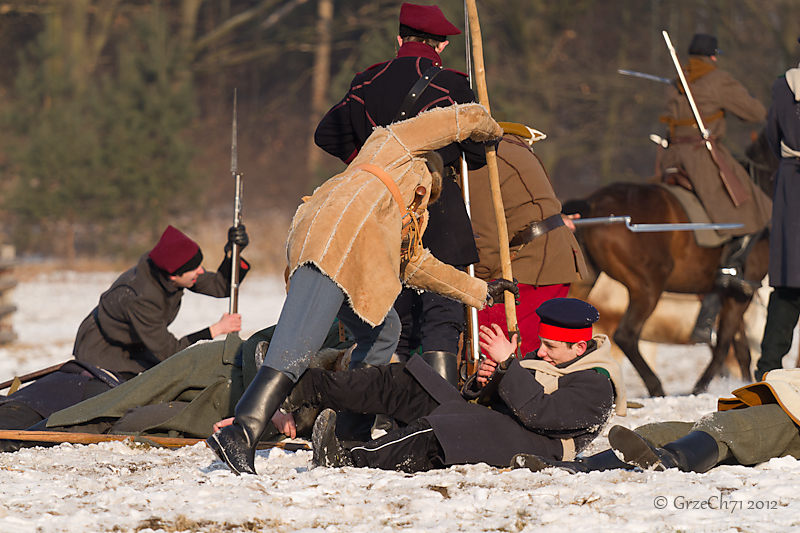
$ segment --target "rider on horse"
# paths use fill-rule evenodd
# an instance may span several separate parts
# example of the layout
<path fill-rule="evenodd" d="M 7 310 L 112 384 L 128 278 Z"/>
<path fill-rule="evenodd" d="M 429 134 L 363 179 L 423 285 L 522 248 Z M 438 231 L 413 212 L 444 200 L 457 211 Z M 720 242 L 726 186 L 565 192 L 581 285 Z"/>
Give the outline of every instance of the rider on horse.
<path fill-rule="evenodd" d="M 741 228 L 720 232 L 721 236 L 730 238 L 723 251 L 716 283 L 718 288 L 735 290 L 748 297 L 753 294 L 753 286 L 742 278 L 742 270 L 753 239 L 768 225 L 771 211 L 771 199 L 751 181 L 745 170 L 719 141 L 726 132 L 726 113 L 731 113 L 740 119 L 753 122 L 763 121 L 766 116 L 766 108 L 728 73 L 716 67 L 718 49 L 716 36 L 697 34 L 692 39 L 688 52 L 690 56 L 685 75 L 702 120 L 710 133 L 709 140 L 719 158 L 716 162 L 705 143 L 692 112 L 688 97 L 679 83 L 670 87 L 665 115 L 659 118 L 669 126 L 669 146 L 660 159 L 659 167 L 664 181 L 690 187 L 700 199 L 712 222 L 717 223 L 737 222 L 744 224 Z M 737 199 L 731 192 L 730 181 L 738 181 L 742 187 L 741 194 Z M 716 312 L 706 318 L 709 333 Z"/>

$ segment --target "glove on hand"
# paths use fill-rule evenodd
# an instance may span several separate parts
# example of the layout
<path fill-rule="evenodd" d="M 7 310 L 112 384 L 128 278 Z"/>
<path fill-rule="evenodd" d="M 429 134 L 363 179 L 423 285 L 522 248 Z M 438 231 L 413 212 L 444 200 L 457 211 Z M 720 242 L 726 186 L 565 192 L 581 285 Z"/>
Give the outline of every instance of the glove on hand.
<path fill-rule="evenodd" d="M 228 231 L 228 240 L 224 249 L 226 254 L 230 252 L 233 244 L 238 245 L 241 252 L 249 243 L 249 237 L 243 224 L 236 226 L 231 226 Z"/>
<path fill-rule="evenodd" d="M 519 305 L 519 299 L 520 295 L 516 280 L 512 281 L 503 278 L 499 278 L 487 283 L 487 293 L 486 306 L 488 307 L 504 301 L 504 292 L 508 291 L 513 293 L 515 297 L 515 303 Z"/>

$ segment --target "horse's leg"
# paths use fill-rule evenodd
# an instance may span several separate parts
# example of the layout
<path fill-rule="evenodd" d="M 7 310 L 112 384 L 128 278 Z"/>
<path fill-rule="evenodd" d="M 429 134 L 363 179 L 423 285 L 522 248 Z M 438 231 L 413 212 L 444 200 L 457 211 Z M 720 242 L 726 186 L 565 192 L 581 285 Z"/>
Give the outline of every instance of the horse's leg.
<path fill-rule="evenodd" d="M 752 358 L 745 327 L 744 326 L 744 320 L 741 320 L 740 326 L 733 339 L 733 349 L 734 355 L 739 366 L 741 378 L 746 381 L 752 381 L 751 366 Z"/>
<path fill-rule="evenodd" d="M 640 284 L 628 285 L 629 297 L 629 305 L 621 319 L 618 327 L 613 336 L 614 340 L 626 355 L 642 379 L 651 396 L 664 396 L 664 390 L 659 379 L 642 356 L 639 350 L 639 342 L 643 325 L 655 308 L 661 293 L 654 290 L 650 286 L 650 290 L 643 290 Z"/>
<path fill-rule="evenodd" d="M 706 391 L 712 379 L 719 373 L 736 334 L 738 330 L 743 329 L 743 315 L 746 308 L 749 303 L 749 299 L 738 298 L 728 295 L 724 295 L 722 309 L 720 315 L 719 328 L 716 345 L 712 348 L 712 358 L 709 364 L 695 385 L 692 394 L 698 394 Z M 747 371 L 744 375 L 749 376 L 749 362 Z"/>

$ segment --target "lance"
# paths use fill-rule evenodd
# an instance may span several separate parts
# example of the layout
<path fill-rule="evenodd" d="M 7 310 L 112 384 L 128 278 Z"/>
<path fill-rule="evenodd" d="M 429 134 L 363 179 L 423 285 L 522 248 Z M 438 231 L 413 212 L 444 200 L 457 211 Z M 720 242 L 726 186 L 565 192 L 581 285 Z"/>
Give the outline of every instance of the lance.
<path fill-rule="evenodd" d="M 13 430 L 0 430 L 0 440 L 8 440 L 29 442 L 41 444 L 45 443 L 60 444 L 64 443 L 79 444 L 95 444 L 103 442 L 129 442 L 157 447 L 176 448 L 194 445 L 201 442 L 205 442 L 206 439 L 149 436 L 145 435 L 99 434 L 77 432 Z M 305 443 L 278 441 L 280 442 L 258 442 L 256 449 L 281 448 L 289 451 L 310 450 L 309 445 Z"/>
<path fill-rule="evenodd" d="M 498 165 L 497 167 L 496 149 L 494 145 L 486 145 L 486 158 L 496 222 L 498 230 L 499 246 L 502 276 L 509 280 L 513 279 L 509 246 L 508 232 L 500 187 Z M 476 0 L 465 0 L 467 8 L 473 55 L 476 81 L 479 102 L 491 113 L 490 108 L 485 73 L 481 33 L 477 9 Z M 521 337 L 517 322 L 514 295 L 506 290 L 504 301 L 509 338 L 517 333 L 517 355 L 520 356 Z"/>
<path fill-rule="evenodd" d="M 676 231 L 705 230 L 724 230 L 737 229 L 743 227 L 743 223 L 643 223 L 635 224 L 631 223 L 632 216 L 612 216 L 606 217 L 581 218 L 572 220 L 573 224 L 577 227 L 584 226 L 617 224 L 624 223 L 627 229 L 633 232 L 653 232 Z"/>
<path fill-rule="evenodd" d="M 678 59 L 677 54 L 667 31 L 663 29 L 662 33 L 674 65 L 677 71 L 679 80 L 688 100 L 695 120 L 704 140 L 704 144 L 719 171 L 719 174 L 725 188 L 733 203 L 737 207 L 748 200 L 750 196 L 735 174 L 727 165 L 719 154 L 711 138 L 709 130 L 705 126 L 689 87 Z"/>
<path fill-rule="evenodd" d="M 237 90 L 234 88 L 232 131 L 231 160 L 231 173 L 235 183 L 233 222 L 233 226 L 237 227 L 241 224 L 242 218 L 242 205 L 241 201 L 242 187 L 242 176 L 238 169 L 238 149 L 237 126 Z M 238 312 L 238 299 L 240 272 L 240 247 L 233 242 L 231 252 L 231 271 L 229 313 L 233 314 Z"/>

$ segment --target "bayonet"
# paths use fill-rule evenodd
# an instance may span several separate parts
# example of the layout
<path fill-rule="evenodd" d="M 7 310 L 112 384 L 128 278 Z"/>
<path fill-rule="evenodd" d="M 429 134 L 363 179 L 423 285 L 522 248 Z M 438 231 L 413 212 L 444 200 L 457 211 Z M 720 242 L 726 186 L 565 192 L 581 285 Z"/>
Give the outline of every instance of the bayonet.
<path fill-rule="evenodd" d="M 662 77 L 650 74 L 624 69 L 619 69 L 616 71 L 620 74 L 645 79 L 662 83 L 667 84 L 671 84 L 672 80 Z"/>
<path fill-rule="evenodd" d="M 573 219 L 572 221 L 576 227 L 583 226 L 617 224 L 624 223 L 627 229 L 633 232 L 653 232 L 676 231 L 705 230 L 727 230 L 740 228 L 744 225 L 740 223 L 641 223 L 637 224 L 631 223 L 631 216 L 612 216 L 605 217 L 583 218 Z"/>
<path fill-rule="evenodd" d="M 241 202 L 242 186 L 242 176 L 238 169 L 238 146 L 237 123 L 237 90 L 234 88 L 232 131 L 231 162 L 231 173 L 235 184 L 234 201 L 233 226 L 237 227 L 241 224 L 242 218 L 242 206 Z M 240 272 L 240 247 L 233 242 L 231 252 L 231 272 L 229 313 L 233 314 L 238 312 L 238 296 Z"/>

